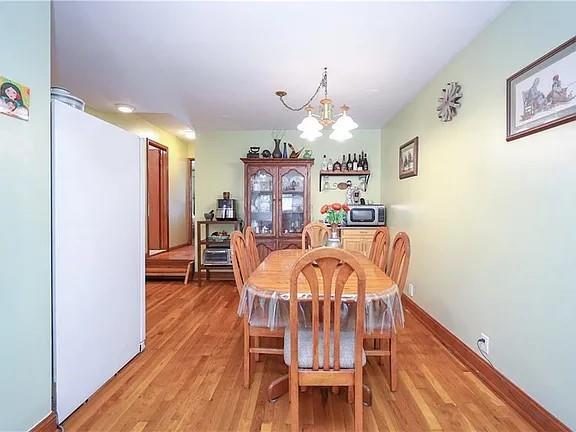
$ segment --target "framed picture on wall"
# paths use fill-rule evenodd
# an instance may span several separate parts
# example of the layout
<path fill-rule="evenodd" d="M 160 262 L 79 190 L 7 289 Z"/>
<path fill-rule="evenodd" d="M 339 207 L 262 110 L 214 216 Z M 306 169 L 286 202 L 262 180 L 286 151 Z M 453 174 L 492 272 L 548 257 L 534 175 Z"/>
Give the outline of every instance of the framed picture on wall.
<path fill-rule="evenodd" d="M 29 119 L 30 93 L 30 88 L 13 80 L 0 76 L 0 113 L 16 118 L 28 121 Z"/>
<path fill-rule="evenodd" d="M 576 120 L 576 37 L 572 38 L 507 79 L 507 142 L 565 123 Z"/>
<path fill-rule="evenodd" d="M 402 179 L 418 175 L 418 137 L 416 137 L 411 140 L 400 147 L 399 152 L 399 178 Z"/>

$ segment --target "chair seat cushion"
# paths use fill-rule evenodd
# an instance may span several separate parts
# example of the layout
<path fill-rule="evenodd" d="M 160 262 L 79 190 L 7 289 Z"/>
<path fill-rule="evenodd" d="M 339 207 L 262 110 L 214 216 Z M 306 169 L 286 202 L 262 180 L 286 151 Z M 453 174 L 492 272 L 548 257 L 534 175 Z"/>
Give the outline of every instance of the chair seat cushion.
<path fill-rule="evenodd" d="M 298 367 L 304 369 L 310 369 L 313 367 L 312 328 L 303 328 L 298 330 Z M 355 331 L 340 331 L 340 368 L 345 369 L 350 369 L 354 368 Z M 284 361 L 289 367 L 291 360 L 290 328 L 286 327 L 284 337 Z M 324 363 L 324 333 L 321 328 L 319 332 L 318 355 L 319 368 L 322 368 Z M 332 329 L 330 332 L 330 367 L 334 368 L 334 333 Z M 362 350 L 362 367 L 366 362 L 366 356 L 364 350 Z"/>

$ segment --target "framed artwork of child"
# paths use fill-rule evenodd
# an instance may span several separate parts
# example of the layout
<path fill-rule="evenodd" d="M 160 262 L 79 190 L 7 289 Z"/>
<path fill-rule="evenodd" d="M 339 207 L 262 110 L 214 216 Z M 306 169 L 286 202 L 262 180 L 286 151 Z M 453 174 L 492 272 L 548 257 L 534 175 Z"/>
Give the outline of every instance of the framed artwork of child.
<path fill-rule="evenodd" d="M 30 89 L 25 86 L 7 78 L 0 76 L 0 113 L 27 121 L 29 120 Z"/>

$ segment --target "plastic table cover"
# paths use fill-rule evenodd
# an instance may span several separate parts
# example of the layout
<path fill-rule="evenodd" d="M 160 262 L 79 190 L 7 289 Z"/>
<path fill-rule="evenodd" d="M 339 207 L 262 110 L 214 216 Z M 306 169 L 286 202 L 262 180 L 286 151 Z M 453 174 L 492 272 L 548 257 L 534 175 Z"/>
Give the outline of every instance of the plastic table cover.
<path fill-rule="evenodd" d="M 272 329 L 283 328 L 289 326 L 289 293 L 273 291 L 255 287 L 247 283 L 243 289 L 238 309 L 238 315 L 243 316 L 247 314 L 250 325 L 258 327 L 266 327 Z M 389 331 L 396 331 L 404 326 L 404 318 L 400 292 L 395 284 L 376 294 L 367 294 L 365 300 L 365 333 Z M 342 295 L 341 320 L 341 329 L 353 329 L 355 324 L 356 310 L 356 295 Z M 311 294 L 302 292 L 299 296 L 299 327 L 311 327 Z"/>

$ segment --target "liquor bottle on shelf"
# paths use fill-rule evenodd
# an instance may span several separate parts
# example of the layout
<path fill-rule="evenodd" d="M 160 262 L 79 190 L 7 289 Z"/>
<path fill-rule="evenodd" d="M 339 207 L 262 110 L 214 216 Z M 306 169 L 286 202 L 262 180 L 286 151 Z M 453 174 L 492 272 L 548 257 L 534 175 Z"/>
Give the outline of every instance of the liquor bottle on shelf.
<path fill-rule="evenodd" d="M 352 169 L 353 171 L 357 171 L 358 169 L 358 162 L 357 155 L 358 154 L 354 153 L 354 157 L 352 163 Z"/>
<path fill-rule="evenodd" d="M 329 171 L 333 171 L 333 162 L 331 158 L 328 159 L 327 170 Z"/>
<path fill-rule="evenodd" d="M 364 151 L 362 151 L 358 162 L 358 171 L 362 171 L 363 170 L 364 156 Z"/>
<path fill-rule="evenodd" d="M 333 165 L 333 171 L 341 171 L 341 164 L 337 158 Z"/>
<path fill-rule="evenodd" d="M 347 169 L 346 158 L 344 153 L 342 160 L 341 167 L 341 171 L 346 171 Z"/>
<path fill-rule="evenodd" d="M 326 155 L 323 155 L 322 163 L 321 168 L 322 171 L 326 171 L 327 169 L 327 162 Z"/>
<path fill-rule="evenodd" d="M 365 171 L 367 171 L 369 170 L 368 163 L 367 154 L 364 155 L 363 165 L 362 169 Z"/>
<path fill-rule="evenodd" d="M 352 162 L 351 155 L 349 152 L 346 166 L 346 170 L 348 171 L 352 171 Z"/>

